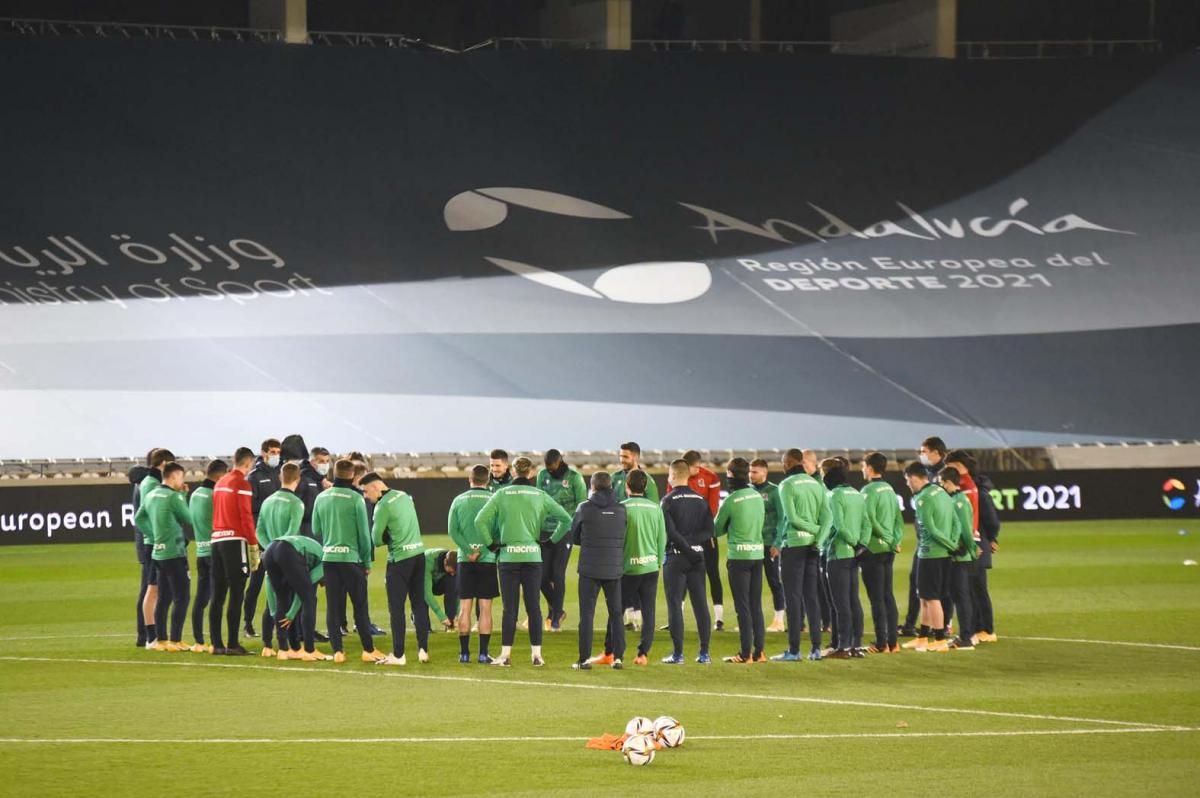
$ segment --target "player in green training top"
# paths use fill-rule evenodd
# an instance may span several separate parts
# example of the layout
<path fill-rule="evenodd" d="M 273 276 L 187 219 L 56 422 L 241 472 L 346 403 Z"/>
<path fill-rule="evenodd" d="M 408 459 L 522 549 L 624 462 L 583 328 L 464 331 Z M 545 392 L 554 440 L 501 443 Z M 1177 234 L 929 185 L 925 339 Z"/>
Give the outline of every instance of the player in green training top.
<path fill-rule="evenodd" d="M 196 653 L 212 653 L 212 646 L 205 644 L 204 621 L 208 604 L 211 598 L 211 574 L 212 570 L 211 549 L 212 519 L 213 514 L 212 503 L 213 488 L 218 480 L 228 472 L 228 463 L 217 458 L 208 464 L 205 479 L 191 494 L 189 501 L 189 514 L 192 520 L 193 535 L 196 545 L 196 588 L 192 606 L 192 628 L 195 642 L 191 650 Z"/>
<path fill-rule="evenodd" d="M 630 441 L 621 444 L 619 448 L 619 459 L 621 468 L 611 474 L 612 488 L 616 501 L 622 502 L 629 497 L 626 487 L 627 478 L 633 471 L 644 470 L 640 462 L 642 447 L 636 442 Z M 636 596 L 623 593 L 622 598 L 624 605 L 624 618 L 626 629 L 633 631 L 639 630 L 642 625 L 642 609 Z M 660 501 L 657 485 L 646 471 L 648 479 L 644 497 L 656 503 Z"/>
<path fill-rule="evenodd" d="M 870 528 L 866 519 L 866 504 L 864 496 L 848 484 L 848 464 L 839 459 L 826 459 L 820 465 L 825 486 L 830 491 L 831 531 L 826 544 L 826 553 L 834 621 L 832 659 L 842 659 L 865 656 L 861 646 L 863 630 L 863 613 L 860 600 L 858 554 L 865 554 Z"/>
<path fill-rule="evenodd" d="M 315 649 L 316 587 L 324 578 L 323 547 L 316 539 L 302 535 L 286 535 L 274 538 L 264 552 L 262 560 L 275 593 L 276 614 L 271 623 L 279 625 L 279 637 L 289 636 L 298 619 L 300 629 L 299 636 L 303 642 L 303 650 L 289 654 L 288 659 L 304 661 L 322 661 L 330 658 Z"/>
<path fill-rule="evenodd" d="M 757 458 L 750 462 L 750 484 L 763 495 L 765 515 L 764 520 L 764 576 L 772 597 L 774 616 L 772 621 L 766 628 L 767 632 L 785 632 L 786 600 L 782 582 L 779 556 L 781 544 L 779 537 L 780 519 L 783 515 L 777 484 L 769 480 L 769 464 L 765 459 Z"/>
<path fill-rule="evenodd" d="M 726 466 L 729 493 L 721 505 L 714 523 L 714 537 L 728 536 L 726 568 L 739 626 L 740 648 L 737 654 L 725 657 L 724 661 L 733 663 L 766 662 L 764 651 L 765 627 L 762 606 L 762 595 L 765 509 L 763 497 L 749 482 L 750 463 L 743 458 L 735 457 Z"/>
<path fill-rule="evenodd" d="M 147 459 L 149 467 L 138 482 L 134 499 L 135 527 L 140 534 L 140 544 L 138 548 L 139 561 L 142 565 L 141 582 L 138 604 L 140 611 L 138 642 L 149 648 L 156 640 L 160 630 L 165 635 L 166 631 L 157 629 L 155 619 L 158 596 L 158 574 L 156 562 L 152 556 L 152 532 L 147 523 L 138 524 L 136 514 L 148 494 L 161 484 L 161 468 L 175 461 L 175 455 L 165 448 L 150 449 Z"/>
<path fill-rule="evenodd" d="M 894 595 L 893 576 L 895 554 L 899 549 L 903 532 L 903 520 L 899 497 L 891 486 L 883 477 L 888 465 L 888 458 L 880 452 L 870 452 L 863 460 L 862 473 L 866 483 L 861 490 L 866 500 L 866 515 L 870 530 L 867 546 L 868 552 L 862 559 L 862 577 L 870 603 L 875 635 L 874 644 L 867 649 L 872 653 L 897 653 L 899 649 L 898 640 L 898 610 Z"/>
<path fill-rule="evenodd" d="M 490 664 L 489 644 L 493 625 L 492 602 L 499 595 L 496 556 L 488 547 L 490 539 L 475 528 L 475 519 L 492 494 L 488 487 L 490 476 L 488 467 L 481 464 L 472 467 L 469 478 L 469 489 L 454 499 L 448 513 L 447 528 L 450 539 L 457 547 L 457 592 L 461 603 L 457 619 L 460 647 L 459 663 L 470 664 L 470 635 L 475 601 L 478 607 L 480 648 L 478 660 L 480 664 Z"/>
<path fill-rule="evenodd" d="M 406 665 L 407 602 L 411 604 L 415 627 L 419 662 L 429 662 L 429 624 L 424 592 L 425 570 L 424 545 L 412 496 L 403 491 L 390 489 L 379 474 L 372 472 L 364 475 L 360 483 L 367 501 L 375 505 L 372 539 L 375 546 L 387 545 L 388 559 L 385 583 L 387 591 L 393 651 L 378 664 L 400 666 Z"/>
<path fill-rule="evenodd" d="M 548 516 L 554 517 L 560 524 L 549 540 L 555 543 L 567 535 L 572 519 L 549 495 L 534 485 L 533 463 L 527 457 L 520 457 L 512 464 L 516 476 L 511 484 L 496 491 L 480 511 L 475 520 L 476 530 L 498 554 L 500 586 L 503 603 L 502 636 L 502 651 L 492 664 L 504 667 L 511 666 L 511 650 L 515 636 L 519 602 L 523 593 L 527 618 L 540 619 L 541 549 L 537 541 Z M 532 664 L 537 668 L 546 664 L 542 656 L 542 624 L 534 622 L 529 625 Z"/>
<path fill-rule="evenodd" d="M 971 592 L 971 584 L 979 550 L 978 545 L 974 538 L 974 509 L 967 494 L 960 489 L 961 472 L 955 467 L 945 466 L 940 473 L 940 482 L 945 491 L 951 496 L 954 506 L 954 530 L 953 539 L 957 545 L 951 557 L 949 592 L 958 614 L 958 635 L 949 642 L 948 649 L 964 651 L 974 649 L 973 636 L 976 632 L 974 610 Z"/>
<path fill-rule="evenodd" d="M 457 565 L 457 551 L 440 548 L 426 548 L 424 552 L 425 564 L 423 585 L 426 608 L 440 621 L 442 630 L 447 632 L 455 630 L 455 619 L 458 613 L 458 603 L 456 579 Z M 434 628 L 427 615 L 427 625 Z"/>
<path fill-rule="evenodd" d="M 190 647 L 182 645 L 182 634 L 190 598 L 190 588 L 184 527 L 190 524 L 191 520 L 184 494 L 187 490 L 184 480 L 184 467 L 173 462 L 162 465 L 162 483 L 150 489 L 143 498 L 135 519 L 138 528 L 151 530 L 151 554 L 158 572 L 159 592 L 154 621 L 155 631 L 163 636 L 151 648 L 162 651 L 190 651 Z M 168 612 L 170 612 L 170 627 L 168 635 L 167 624 Z"/>
<path fill-rule="evenodd" d="M 339 459 L 334 466 L 335 479 L 332 487 L 319 494 L 314 503 L 312 518 L 312 530 L 317 539 L 322 541 L 326 589 L 326 620 L 335 663 L 346 662 L 340 626 L 348 594 L 353 607 L 355 623 L 362 647 L 362 661 L 376 663 L 387 656 L 375 649 L 366 604 L 367 577 L 372 554 L 372 544 L 364 499 L 353 487 L 354 463 L 347 459 Z"/>
<path fill-rule="evenodd" d="M 901 647 L 924 651 L 948 651 L 948 644 L 945 638 L 945 623 L 941 601 L 943 595 L 947 595 L 947 586 L 949 581 L 950 553 L 958 547 L 954 539 L 954 512 L 953 501 L 943 488 L 931 482 L 928 470 L 919 462 L 911 462 L 905 469 L 906 482 L 912 492 L 918 543 L 917 590 L 920 603 L 921 628 L 917 637 Z M 931 629 L 934 637 L 933 641 L 928 640 Z"/>
<path fill-rule="evenodd" d="M 555 528 L 554 520 L 548 519 L 541 532 L 539 542 L 542 548 L 543 571 L 542 576 L 542 593 L 547 602 L 548 614 L 544 621 L 544 630 L 560 632 L 564 613 L 566 571 L 571 551 L 571 542 L 565 539 L 553 544 L 549 539 Z M 535 484 L 558 502 L 569 515 L 573 516 L 578 505 L 588 499 L 588 491 L 581 474 L 565 462 L 560 451 L 556 449 L 548 449 L 544 458 L 545 468 L 539 471 Z"/>
<path fill-rule="evenodd" d="M 264 550 L 275 538 L 299 535 L 304 515 L 304 502 L 297 494 L 301 478 L 300 466 L 295 463 L 286 463 L 279 471 L 280 488 L 271 494 L 261 503 L 256 523 L 256 536 L 260 550 Z M 278 591 L 268 575 L 264 579 L 266 594 L 266 602 L 261 630 L 263 645 L 261 656 L 266 657 L 276 656 L 279 660 L 286 660 L 300 653 L 300 627 L 293 627 L 286 638 L 280 634 L 278 652 L 272 649 L 272 632 L 276 624 Z"/>

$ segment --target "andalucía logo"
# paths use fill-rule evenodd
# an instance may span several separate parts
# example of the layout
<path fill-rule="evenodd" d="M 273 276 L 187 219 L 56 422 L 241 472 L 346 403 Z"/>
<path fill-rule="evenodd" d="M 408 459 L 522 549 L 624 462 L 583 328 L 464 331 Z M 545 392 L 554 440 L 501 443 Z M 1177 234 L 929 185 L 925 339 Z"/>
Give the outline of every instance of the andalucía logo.
<path fill-rule="evenodd" d="M 488 256 L 486 260 L 500 268 L 547 287 L 595 299 L 607 299 L 619 302 L 643 304 L 671 304 L 689 301 L 705 294 L 711 286 L 712 278 L 708 265 L 701 262 L 648 262 L 617 265 L 606 270 L 589 286 L 565 275 L 526 262 Z M 497 226 L 507 218 L 509 204 L 555 215 L 601 220 L 628 220 L 633 218 L 625 213 L 596 203 L 558 193 L 534 189 L 511 187 L 494 187 L 462 192 L 451 198 L 444 207 L 444 220 L 450 231 L 477 231 Z"/>
<path fill-rule="evenodd" d="M 1184 484 L 1181 480 L 1174 478 L 1168 478 L 1163 485 L 1163 500 L 1168 509 L 1175 511 L 1182 509 L 1186 503 L 1185 493 L 1186 489 Z"/>

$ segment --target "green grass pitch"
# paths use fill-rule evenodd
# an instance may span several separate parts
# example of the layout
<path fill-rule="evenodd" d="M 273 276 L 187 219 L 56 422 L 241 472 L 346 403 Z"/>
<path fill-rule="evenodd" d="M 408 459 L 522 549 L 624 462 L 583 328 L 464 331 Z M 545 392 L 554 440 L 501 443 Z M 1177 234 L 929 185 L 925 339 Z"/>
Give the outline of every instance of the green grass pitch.
<path fill-rule="evenodd" d="M 435 633 L 432 664 L 418 666 L 410 640 L 410 665 L 389 670 L 359 663 L 357 638 L 347 642 L 352 662 L 340 666 L 135 650 L 132 617 L 137 574 L 132 544 L 60 545 L 0 548 L 0 796 L 300 794 L 493 795 L 541 794 L 593 796 L 634 791 L 675 795 L 863 794 L 1196 795 L 1200 774 L 1200 571 L 1182 561 L 1200 558 L 1200 527 L 1182 537 L 1175 522 L 1009 523 L 991 578 L 1000 642 L 963 653 L 879 655 L 862 660 L 746 666 L 694 664 L 695 632 L 688 633 L 688 665 L 670 668 L 656 662 L 669 651 L 669 636 L 658 632 L 649 667 L 575 672 L 574 581 L 568 586 L 568 630 L 546 638 L 547 669 L 528 665 L 528 639 L 519 633 L 511 670 L 458 665 L 456 636 Z M 662 752 L 648 768 L 629 768 L 616 753 L 585 750 L 584 737 L 621 731 L 627 718 L 637 715 L 675 715 L 689 732 L 684 748 Z M 370 579 L 374 620 L 388 623 L 381 571 Z M 734 653 L 736 635 L 714 634 L 713 656 Z M 908 556 L 900 555 L 895 584 L 905 585 Z M 769 654 L 782 649 L 783 635 L 770 634 Z"/>

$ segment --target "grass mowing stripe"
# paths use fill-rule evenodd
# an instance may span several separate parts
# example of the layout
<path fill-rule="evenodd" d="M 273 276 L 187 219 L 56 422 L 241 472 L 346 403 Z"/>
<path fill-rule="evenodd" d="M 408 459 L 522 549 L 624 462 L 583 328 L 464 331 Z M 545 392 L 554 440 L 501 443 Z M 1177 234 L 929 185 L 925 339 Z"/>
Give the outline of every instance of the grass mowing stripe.
<path fill-rule="evenodd" d="M 590 738 L 577 736 L 492 736 L 488 737 L 435 737 L 313 738 L 0 738 L 0 744 L 196 744 L 219 745 L 263 744 L 416 744 L 548 742 L 585 742 Z M 930 732 L 755 734 L 743 735 L 699 735 L 686 738 L 695 741 L 766 741 L 915 738 L 1008 737 L 1112 734 L 1182 733 L 1199 732 L 1200 728 L 1178 727 L 1174 728 L 1143 728 Z"/>
<path fill-rule="evenodd" d="M 1135 728 L 1153 728 L 1162 730 L 1183 731 L 1189 727 L 1105 719 L 947 707 L 934 707 L 895 703 L 751 693 L 731 693 L 607 685 L 580 684 L 512 679 L 487 679 L 476 677 L 404 673 L 377 670 L 371 671 L 328 668 L 302 668 L 232 663 L 207 663 L 172 661 L 0 656 L 0 662 L 35 662 L 69 664 L 131 665 L 252 670 L 317 675 L 347 675 L 371 677 L 385 677 L 493 685 L 510 685 L 526 687 L 608 691 L 626 693 L 764 701 L 875 708 L 979 716 L 1107 725 Z"/>
<path fill-rule="evenodd" d="M 1100 640 L 1069 638 L 1029 636 L 1009 636 L 1005 635 L 1004 640 L 1034 641 L 1043 642 L 1107 645 L 1148 648 L 1200 652 L 1200 647 L 1171 644 L 1144 643 L 1140 642 Z"/>

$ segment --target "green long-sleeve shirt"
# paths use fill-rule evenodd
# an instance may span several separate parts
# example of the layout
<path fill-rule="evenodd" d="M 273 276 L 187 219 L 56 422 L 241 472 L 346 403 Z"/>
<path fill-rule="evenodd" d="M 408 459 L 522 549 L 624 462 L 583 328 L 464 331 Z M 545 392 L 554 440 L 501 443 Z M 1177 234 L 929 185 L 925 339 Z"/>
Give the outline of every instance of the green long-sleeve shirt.
<path fill-rule="evenodd" d="M 151 491 L 161 485 L 161 480 L 155 474 L 159 473 L 156 469 L 154 472 L 145 476 L 138 485 L 139 502 L 138 500 L 139 513 L 142 507 L 145 506 L 146 500 Z M 143 538 L 143 542 L 147 545 L 152 545 L 153 530 L 150 528 L 148 520 L 145 524 L 138 524 L 137 517 L 135 513 L 135 526 L 142 532 Z"/>
<path fill-rule="evenodd" d="M 213 510 L 212 505 L 212 483 L 207 480 L 191 492 L 188 509 L 192 520 L 191 524 L 196 545 L 196 554 L 197 558 L 211 557 L 211 543 Z"/>
<path fill-rule="evenodd" d="M 832 491 L 829 501 L 832 519 L 831 533 L 827 545 L 827 557 L 832 560 L 850 559 L 854 556 L 856 546 L 867 544 L 871 530 L 866 511 L 866 499 L 860 492 L 849 485 L 840 485 Z"/>
<path fill-rule="evenodd" d="M 619 502 L 623 501 L 629 497 L 625 486 L 626 480 L 630 472 L 619 469 L 612 473 L 612 485 L 615 499 Z M 652 476 L 647 471 L 647 484 L 644 497 L 656 503 L 660 500 L 657 484 Z"/>
<path fill-rule="evenodd" d="M 259 545 L 263 550 L 276 538 L 284 536 L 294 536 L 299 534 L 304 512 L 304 501 L 289 489 L 282 488 L 265 499 L 261 504 L 256 525 L 256 537 Z"/>
<path fill-rule="evenodd" d="M 434 586 L 449 576 L 443 568 L 439 568 L 437 562 L 439 556 L 446 553 L 447 549 L 437 548 L 424 549 L 425 566 L 424 571 L 424 595 L 427 606 L 436 616 L 440 622 L 445 622 L 448 618 L 443 607 L 443 602 L 438 600 L 433 591 Z"/>
<path fill-rule="evenodd" d="M 746 486 L 732 491 L 721 504 L 714 522 L 714 537 L 728 536 L 727 559 L 732 560 L 747 560 L 762 559 L 764 555 L 764 530 L 765 504 L 763 495 L 752 487 Z"/>
<path fill-rule="evenodd" d="M 954 526 L 954 513 L 953 502 L 945 490 L 938 485 L 929 483 L 914 496 L 913 502 L 916 518 L 918 545 L 917 555 L 919 559 L 939 559 L 948 557 L 950 552 L 958 545 L 953 540 Z"/>
<path fill-rule="evenodd" d="M 368 526 L 365 502 L 362 496 L 349 487 L 336 485 L 319 494 L 314 503 L 312 518 L 312 528 L 315 536 L 323 542 L 323 558 L 325 562 L 354 563 L 369 568 L 372 554 L 372 543 Z"/>
<path fill-rule="evenodd" d="M 311 583 L 316 584 L 320 582 L 324 575 L 323 566 L 323 546 L 318 540 L 302 535 L 286 535 L 274 539 L 271 545 L 288 545 L 295 549 L 304 559 Z M 297 594 L 285 616 L 294 621 L 301 607 L 301 601 Z"/>
<path fill-rule="evenodd" d="M 375 546 L 388 545 L 388 562 L 397 562 L 421 555 L 425 548 L 422 539 L 415 505 L 411 495 L 395 489 L 385 492 L 375 507 L 372 537 Z"/>
<path fill-rule="evenodd" d="M 634 496 L 620 503 L 626 508 L 626 527 L 624 547 L 624 575 L 636 575 L 657 572 L 664 563 L 667 538 L 665 520 L 660 504 L 643 496 Z"/>
<path fill-rule="evenodd" d="M 865 484 L 861 490 L 866 500 L 866 515 L 870 528 L 870 535 L 867 544 L 869 551 L 877 554 L 893 552 L 901 542 L 903 533 L 903 518 L 897 495 L 891 485 L 880 477 Z"/>
<path fill-rule="evenodd" d="M 752 485 L 764 498 L 764 518 L 763 535 L 765 547 L 782 547 L 783 535 L 780 522 L 784 515 L 779 494 L 779 485 L 766 480 L 762 484 Z"/>
<path fill-rule="evenodd" d="M 534 484 L 557 501 L 567 514 L 573 516 L 578 505 L 588 499 L 588 490 L 582 475 L 574 469 L 568 467 L 562 479 L 556 479 L 548 469 L 542 469 L 538 474 Z M 541 531 L 541 540 L 548 540 L 555 530 L 556 524 L 552 518 L 548 518 Z"/>
<path fill-rule="evenodd" d="M 974 538 L 974 510 L 969 498 L 965 492 L 959 491 L 951 496 L 954 508 L 954 528 L 953 539 L 956 549 L 960 547 L 965 548 L 965 554 L 952 557 L 957 562 L 971 562 L 978 558 L 977 544 Z"/>
<path fill-rule="evenodd" d="M 183 493 L 160 484 L 150 491 L 141 501 L 134 523 L 141 529 L 144 525 L 151 530 L 152 560 L 159 561 L 186 557 L 186 541 L 182 527 L 191 523 L 191 519 Z"/>
<path fill-rule="evenodd" d="M 826 489 L 820 481 L 804 473 L 796 473 L 785 478 L 779 485 L 779 500 L 784 513 L 780 521 L 780 538 L 785 548 L 812 546 L 823 546 L 831 528 L 832 520 Z"/>
<path fill-rule="evenodd" d="M 477 563 L 494 563 L 497 555 L 488 548 L 490 537 L 484 535 L 476 529 L 475 520 L 480 511 L 491 497 L 492 492 L 486 488 L 473 488 L 455 497 L 448 512 L 447 527 L 448 534 L 458 550 L 459 563 L 467 562 L 473 553 L 479 553 Z"/>
<path fill-rule="evenodd" d="M 561 540 L 569 530 L 572 519 L 558 503 L 528 480 L 521 480 L 495 491 L 474 520 L 476 529 L 489 546 L 500 543 L 498 562 L 541 562 L 540 532 L 548 517 L 552 517 L 560 523 L 550 539 L 553 543 Z"/>

